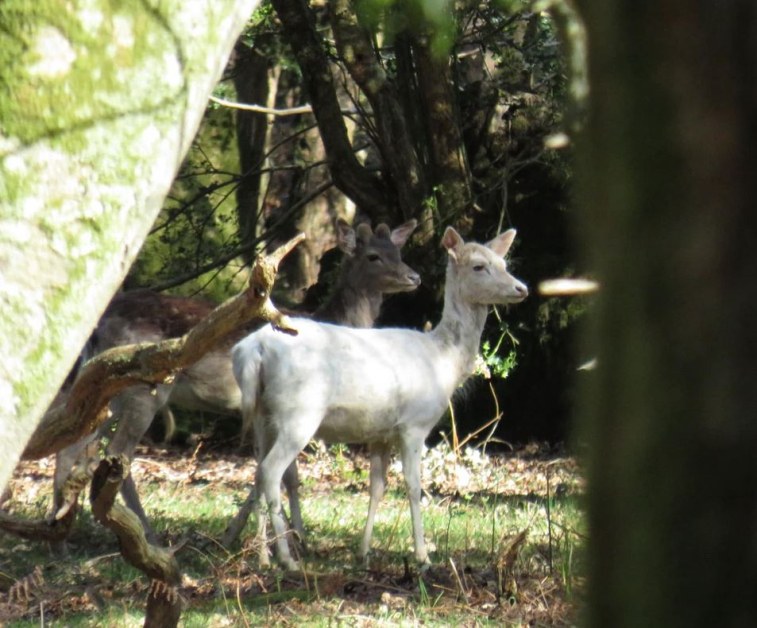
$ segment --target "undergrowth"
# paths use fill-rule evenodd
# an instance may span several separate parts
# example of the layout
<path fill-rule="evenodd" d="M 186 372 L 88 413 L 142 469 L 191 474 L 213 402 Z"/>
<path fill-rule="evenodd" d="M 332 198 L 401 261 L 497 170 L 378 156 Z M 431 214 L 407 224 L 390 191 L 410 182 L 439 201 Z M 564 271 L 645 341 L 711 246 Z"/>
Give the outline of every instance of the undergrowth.
<path fill-rule="evenodd" d="M 177 556 L 184 574 L 182 626 L 242 626 L 266 623 L 363 626 L 384 625 L 570 625 L 575 622 L 583 587 L 584 521 L 581 508 L 582 482 L 574 460 L 537 447 L 505 455 L 487 456 L 472 448 L 456 453 L 443 443 L 424 456 L 423 518 L 433 566 L 422 571 L 413 563 L 410 518 L 399 466 L 391 467 L 387 493 L 378 511 L 369 565 L 359 564 L 353 559 L 367 511 L 367 459 L 345 448 L 313 448 L 300 456 L 303 509 L 307 533 L 301 573 L 258 569 L 253 520 L 247 525 L 241 544 L 228 550 L 216 542 L 248 491 L 255 462 L 237 455 L 196 452 L 191 458 L 173 450 L 143 449 L 132 467 L 147 511 L 166 545 L 178 547 Z M 8 626 L 140 626 L 143 621 L 148 579 L 122 561 L 115 539 L 94 522 L 85 504 L 66 546 L 66 552 L 0 532 L 0 619 Z M 11 483 L 13 497 L 3 508 L 30 518 L 43 518 L 50 499 L 52 460 L 22 464 Z"/>

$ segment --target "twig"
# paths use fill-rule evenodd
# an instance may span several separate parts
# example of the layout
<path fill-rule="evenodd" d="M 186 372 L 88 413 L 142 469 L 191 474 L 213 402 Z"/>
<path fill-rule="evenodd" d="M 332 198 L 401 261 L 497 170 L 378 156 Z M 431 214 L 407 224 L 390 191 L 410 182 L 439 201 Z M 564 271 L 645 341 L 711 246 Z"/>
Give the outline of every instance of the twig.
<path fill-rule="evenodd" d="M 459 591 L 466 603 L 468 602 L 468 594 L 464 587 L 453 559 L 450 556 L 449 561 L 455 578 L 458 585 Z"/>
<path fill-rule="evenodd" d="M 553 574 L 553 538 L 552 531 L 551 508 L 550 499 L 551 501 L 550 488 L 550 466 L 546 465 L 546 503 L 545 501 L 548 530 L 548 561 L 550 572 L 550 574 Z"/>
<path fill-rule="evenodd" d="M 210 101 L 225 107 L 241 110 L 250 111 L 269 115 L 280 116 L 300 115 L 301 114 L 312 113 L 312 107 L 308 105 L 284 109 L 276 109 L 260 105 L 240 103 L 217 97 L 211 95 L 209 98 Z"/>

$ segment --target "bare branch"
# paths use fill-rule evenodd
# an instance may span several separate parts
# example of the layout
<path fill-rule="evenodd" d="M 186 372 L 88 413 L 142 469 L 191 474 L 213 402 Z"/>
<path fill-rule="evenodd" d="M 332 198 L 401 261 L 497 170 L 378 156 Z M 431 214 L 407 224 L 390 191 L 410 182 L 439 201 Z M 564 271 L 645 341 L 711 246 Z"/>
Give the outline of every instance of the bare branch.
<path fill-rule="evenodd" d="M 209 100 L 225 107 L 281 117 L 287 116 L 313 113 L 313 108 L 309 105 L 304 105 L 297 107 L 282 109 L 277 109 L 255 104 L 240 103 L 213 96 L 209 96 Z M 353 115 L 358 113 L 357 108 L 340 110 L 345 115 Z"/>
<path fill-rule="evenodd" d="M 259 105 L 240 103 L 231 101 L 213 96 L 209 96 L 209 100 L 225 107 L 241 110 L 277 116 L 286 116 L 313 113 L 312 107 L 308 105 L 284 109 L 277 109 Z"/>
<path fill-rule="evenodd" d="M 284 255 L 305 238 L 304 234 L 300 234 L 269 256 L 258 257 L 253 267 L 248 288 L 242 293 L 220 305 L 184 336 L 159 342 L 115 347 L 98 355 L 86 364 L 66 398 L 46 414 L 27 445 L 23 455 L 23 459 L 37 459 L 51 454 L 89 434 L 107 419 L 109 401 L 122 390 L 138 382 L 156 384 L 162 383 L 196 361 L 225 338 L 231 332 L 256 319 L 268 321 L 278 329 L 290 333 L 296 333 L 286 316 L 277 310 L 270 300 L 270 295 L 279 263 Z"/>
<path fill-rule="evenodd" d="M 351 3 L 347 0 L 330 0 L 330 18 L 337 48 L 348 72 L 370 103 L 375 116 L 376 138 L 385 167 L 395 185 L 398 203 L 403 216 L 407 218 L 417 215 L 425 193 L 425 186 L 422 166 L 413 145 L 413 134 L 409 121 L 402 108 L 395 83 L 390 80 L 379 61 L 367 31 L 362 27 Z"/>

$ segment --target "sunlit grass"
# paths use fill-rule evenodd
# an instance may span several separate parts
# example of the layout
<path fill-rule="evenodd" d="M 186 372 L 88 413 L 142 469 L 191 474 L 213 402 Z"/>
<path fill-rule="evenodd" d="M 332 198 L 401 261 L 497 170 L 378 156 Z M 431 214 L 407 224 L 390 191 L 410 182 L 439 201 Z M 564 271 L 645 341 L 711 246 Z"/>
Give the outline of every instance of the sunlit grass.
<path fill-rule="evenodd" d="M 251 476 L 246 469 L 225 481 L 221 476 L 211 482 L 177 475 L 170 480 L 142 475 L 137 478 L 145 507 L 155 527 L 168 544 L 186 542 L 176 556 L 186 579 L 187 607 L 182 616 L 182 626 L 238 626 L 295 621 L 299 625 L 363 625 L 417 623 L 432 625 L 503 625 L 502 616 L 490 617 L 499 604 L 494 595 L 510 596 L 512 605 L 524 605 L 531 589 L 549 585 L 545 598 L 556 593 L 562 603 L 573 603 L 582 584 L 584 525 L 579 493 L 575 488 L 541 493 L 532 487 L 512 492 L 513 483 L 503 467 L 493 470 L 486 487 L 467 492 L 446 489 L 446 478 L 423 478 L 431 492 L 424 493 L 422 510 L 427 541 L 434 566 L 429 579 L 421 576 L 414 564 L 409 508 L 400 473 L 394 467 L 389 476 L 389 487 L 378 511 L 368 569 L 354 558 L 362 535 L 368 504 L 366 469 L 339 452 L 304 458 L 301 495 L 307 536 L 302 575 L 259 571 L 254 543 L 255 521 L 249 522 L 238 545 L 227 550 L 216 542 L 248 493 Z M 142 625 L 148 579 L 122 561 L 114 537 L 93 521 L 86 505 L 71 536 L 68 556 L 55 555 L 46 545 L 0 535 L 0 592 L 41 564 L 45 582 L 40 595 L 47 612 L 44 626 Z M 49 495 L 41 488 L 29 499 L 13 500 L 14 512 L 32 517 L 44 516 Z M 497 571 L 508 545 L 525 530 L 526 538 L 504 575 Z M 23 620 L 7 626 L 40 625 L 38 601 L 32 600 Z M 491 603 L 470 605 L 485 593 Z M 78 606 L 66 595 L 82 598 Z M 518 584 L 519 590 L 511 590 L 510 581 Z"/>

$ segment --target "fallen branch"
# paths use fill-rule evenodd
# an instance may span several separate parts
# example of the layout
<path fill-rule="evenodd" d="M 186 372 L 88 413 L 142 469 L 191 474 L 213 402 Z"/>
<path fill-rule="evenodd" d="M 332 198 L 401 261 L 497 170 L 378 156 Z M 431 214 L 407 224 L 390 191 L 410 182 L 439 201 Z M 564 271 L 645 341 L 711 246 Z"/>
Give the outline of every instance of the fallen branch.
<path fill-rule="evenodd" d="M 123 390 L 137 383 L 159 384 L 170 380 L 178 372 L 194 363 L 232 332 L 253 320 L 269 321 L 275 328 L 288 333 L 296 333 L 286 316 L 277 310 L 269 298 L 279 263 L 305 236 L 300 234 L 269 255 L 259 257 L 253 266 L 248 289 L 220 305 L 184 336 L 159 342 L 115 347 L 98 355 L 86 363 L 70 392 L 63 401 L 46 413 L 24 450 L 23 459 L 38 459 L 54 453 L 91 433 L 108 418 L 108 402 Z"/>
<path fill-rule="evenodd" d="M 66 511 L 65 515 L 58 519 L 51 518 L 32 521 L 24 518 L 13 515 L 4 510 L 0 509 L 0 530 L 19 537 L 35 541 L 45 541 L 53 543 L 61 542 L 67 539 L 76 516 L 77 510 L 74 506 Z"/>
<path fill-rule="evenodd" d="M 268 256 L 258 258 L 253 267 L 248 288 L 241 294 L 223 303 L 181 338 L 114 348 L 95 357 L 85 365 L 64 401 L 47 413 L 27 445 L 23 458 L 36 459 L 53 453 L 94 431 L 108 417 L 108 404 L 113 397 L 126 388 L 138 382 L 157 384 L 168 381 L 178 372 L 194 363 L 231 333 L 255 319 L 267 321 L 283 332 L 296 333 L 285 316 L 269 300 L 279 262 L 305 237 L 300 234 Z M 129 460 L 123 455 L 102 460 L 92 476 L 90 500 L 94 518 L 118 537 L 122 558 L 151 578 L 146 610 L 145 626 L 173 627 L 178 624 L 184 602 L 179 593 L 182 577 L 174 552 L 148 543 L 141 521 L 131 510 L 115 501 L 123 481 L 129 474 Z M 0 529 L 20 536 L 37 540 L 59 541 L 66 538 L 76 514 L 79 494 L 89 478 L 90 465 L 85 463 L 66 482 L 63 505 L 51 519 L 36 521 L 22 520 L 0 510 Z"/>
<path fill-rule="evenodd" d="M 152 581 L 148 595 L 145 626 L 177 626 L 183 603 L 178 591 L 182 578 L 181 571 L 172 551 L 148 543 L 142 524 L 137 515 L 127 507 L 115 501 L 123 481 L 129 474 L 129 459 L 122 454 L 109 457 L 101 461 L 93 476 L 90 499 L 93 516 L 98 522 L 112 531 L 118 538 L 121 553 L 125 561 L 150 577 Z"/>

